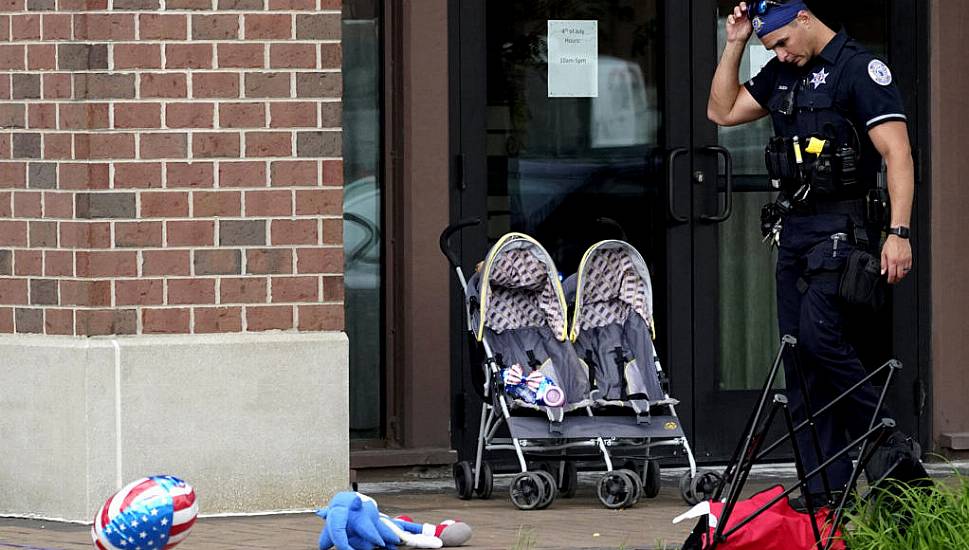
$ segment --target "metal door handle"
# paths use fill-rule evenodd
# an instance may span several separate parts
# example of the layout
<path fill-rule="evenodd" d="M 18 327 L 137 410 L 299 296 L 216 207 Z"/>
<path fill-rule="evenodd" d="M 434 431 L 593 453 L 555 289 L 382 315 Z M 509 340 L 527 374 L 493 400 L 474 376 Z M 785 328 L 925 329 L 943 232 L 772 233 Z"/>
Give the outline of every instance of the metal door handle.
<path fill-rule="evenodd" d="M 707 146 L 699 149 L 704 152 L 712 152 L 723 157 L 725 164 L 725 197 L 723 206 L 723 210 L 716 215 L 708 215 L 706 214 L 699 216 L 702 221 L 710 223 L 719 223 L 728 219 L 732 212 L 732 195 L 733 191 L 732 176 L 732 156 L 726 148 L 719 146 Z M 714 185 L 717 185 L 719 178 L 713 178 Z"/>
<path fill-rule="evenodd" d="M 679 147 L 673 149 L 668 152 L 667 161 L 668 198 L 668 211 L 671 219 L 677 223 L 687 223 L 690 219 L 686 216 L 681 216 L 676 213 L 674 205 L 674 166 L 676 158 L 681 155 L 686 154 L 690 151 L 686 148 Z"/>

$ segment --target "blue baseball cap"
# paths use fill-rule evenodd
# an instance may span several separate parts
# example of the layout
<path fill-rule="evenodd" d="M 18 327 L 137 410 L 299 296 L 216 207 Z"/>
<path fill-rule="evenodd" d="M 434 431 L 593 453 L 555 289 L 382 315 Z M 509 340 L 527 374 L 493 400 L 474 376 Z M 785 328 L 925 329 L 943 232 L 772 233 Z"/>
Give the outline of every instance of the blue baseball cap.
<path fill-rule="evenodd" d="M 758 0 L 748 5 L 748 15 L 752 16 L 751 21 L 756 35 L 760 38 L 788 24 L 795 19 L 800 11 L 809 9 L 802 0 L 793 0 L 785 2 L 773 0 Z"/>

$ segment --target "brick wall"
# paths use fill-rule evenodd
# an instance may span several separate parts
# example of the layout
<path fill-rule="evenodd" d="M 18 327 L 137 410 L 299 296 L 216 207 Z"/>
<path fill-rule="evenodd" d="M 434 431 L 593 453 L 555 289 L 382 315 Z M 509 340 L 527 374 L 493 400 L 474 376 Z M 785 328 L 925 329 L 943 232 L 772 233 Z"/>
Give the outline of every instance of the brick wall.
<path fill-rule="evenodd" d="M 0 332 L 72 335 L 239 332 L 277 329 L 311 331 L 343 329 L 340 0 L 0 0 Z"/>

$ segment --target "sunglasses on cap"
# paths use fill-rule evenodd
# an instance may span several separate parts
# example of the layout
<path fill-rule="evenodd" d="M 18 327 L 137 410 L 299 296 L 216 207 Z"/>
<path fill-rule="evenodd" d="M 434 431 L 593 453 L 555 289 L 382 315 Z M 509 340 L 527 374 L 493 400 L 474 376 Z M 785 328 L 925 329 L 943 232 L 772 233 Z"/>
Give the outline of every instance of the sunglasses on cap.
<path fill-rule="evenodd" d="M 753 2 L 748 3 L 746 13 L 750 16 L 764 16 L 773 6 L 780 6 L 785 4 L 787 0 L 758 0 Z"/>

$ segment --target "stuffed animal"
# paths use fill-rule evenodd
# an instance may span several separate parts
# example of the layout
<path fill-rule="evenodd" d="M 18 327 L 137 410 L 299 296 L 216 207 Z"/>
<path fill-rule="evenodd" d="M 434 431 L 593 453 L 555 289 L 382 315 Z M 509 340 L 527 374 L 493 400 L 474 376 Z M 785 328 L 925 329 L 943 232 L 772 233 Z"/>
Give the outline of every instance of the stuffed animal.
<path fill-rule="evenodd" d="M 558 407 L 563 405 L 565 401 L 564 392 L 548 377 L 539 370 L 535 370 L 526 377 L 520 364 L 515 364 L 510 367 L 503 369 L 501 373 L 506 392 L 516 398 L 528 403 L 552 407 Z"/>
<path fill-rule="evenodd" d="M 373 499 L 357 492 L 347 491 L 334 496 L 327 507 L 318 511 L 318 515 L 326 521 L 319 538 L 319 550 L 327 550 L 335 546 L 339 550 L 371 550 L 375 548 L 385 548 L 394 550 L 400 545 L 416 548 L 439 548 L 445 545 L 456 546 L 465 543 L 471 536 L 471 528 L 461 522 L 447 522 L 437 525 L 413 523 L 405 516 L 392 518 L 380 513 L 376 503 Z"/>

